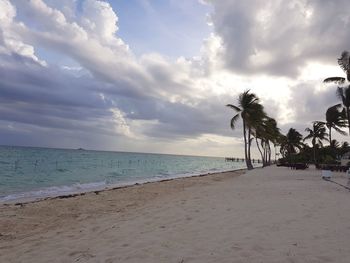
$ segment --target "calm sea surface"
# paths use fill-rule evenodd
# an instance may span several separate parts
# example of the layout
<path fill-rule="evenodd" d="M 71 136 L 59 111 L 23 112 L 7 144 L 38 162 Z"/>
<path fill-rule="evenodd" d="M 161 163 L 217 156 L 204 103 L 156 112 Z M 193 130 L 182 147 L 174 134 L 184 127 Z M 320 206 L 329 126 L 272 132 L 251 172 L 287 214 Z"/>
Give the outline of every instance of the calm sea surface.
<path fill-rule="evenodd" d="M 244 162 L 225 162 L 225 158 L 186 156 L 140 153 L 111 152 L 80 150 L 56 149 L 0 146 L 0 202 L 22 199 L 31 199 L 85 191 L 103 189 L 109 186 L 120 185 L 125 185 L 185 176 L 240 169 L 245 167 Z"/>

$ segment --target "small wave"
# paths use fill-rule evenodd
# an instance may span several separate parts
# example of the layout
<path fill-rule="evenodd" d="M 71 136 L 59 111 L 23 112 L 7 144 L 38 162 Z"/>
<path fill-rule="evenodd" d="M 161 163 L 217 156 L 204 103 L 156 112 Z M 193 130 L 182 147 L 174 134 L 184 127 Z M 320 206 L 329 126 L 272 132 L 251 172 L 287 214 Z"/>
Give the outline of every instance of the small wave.
<path fill-rule="evenodd" d="M 138 178 L 138 179 L 131 177 L 117 183 L 109 178 L 104 181 L 91 183 L 86 183 L 82 184 L 78 183 L 70 186 L 57 186 L 49 187 L 33 191 L 12 194 L 4 196 L 0 196 L 0 203 L 5 203 L 25 201 L 32 201 L 45 198 L 51 197 L 55 197 L 63 195 L 77 194 L 82 193 L 124 186 L 129 186 L 137 184 L 141 184 L 151 182 L 155 182 L 164 180 L 188 177 L 197 176 L 215 172 L 224 172 L 242 169 L 243 168 L 237 167 L 227 169 L 210 169 L 193 171 L 193 172 L 173 174 L 169 173 L 166 173 L 163 171 L 155 175 L 144 178 Z M 115 173 L 111 172 L 113 173 L 109 173 L 109 177 L 114 178 L 117 174 L 120 176 L 121 174 Z"/>
<path fill-rule="evenodd" d="M 101 190 L 107 187 L 107 183 L 104 181 L 101 182 L 89 183 L 80 184 L 80 182 L 70 186 L 55 186 L 37 190 L 27 192 L 12 194 L 4 196 L 0 196 L 0 202 L 7 202 L 24 200 L 26 201 L 30 201 L 39 199 L 44 198 L 70 194 L 81 193 L 96 190 Z"/>

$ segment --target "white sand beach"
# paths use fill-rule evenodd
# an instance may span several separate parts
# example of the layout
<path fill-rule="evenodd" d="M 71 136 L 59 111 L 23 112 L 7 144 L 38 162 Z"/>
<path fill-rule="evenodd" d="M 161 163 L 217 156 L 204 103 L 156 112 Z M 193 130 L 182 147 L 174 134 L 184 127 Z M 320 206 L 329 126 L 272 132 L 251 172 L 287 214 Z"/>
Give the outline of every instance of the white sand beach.
<path fill-rule="evenodd" d="M 321 172 L 311 168 L 303 171 L 290 170 L 282 167 L 271 167 L 245 172 L 231 172 L 148 184 L 63 199 L 54 199 L 20 205 L 0 205 L 0 262 L 160 262 L 188 263 L 223 262 L 350 262 L 350 192 L 335 184 L 321 180 Z M 346 184 L 345 173 L 335 173 L 334 181 Z"/>

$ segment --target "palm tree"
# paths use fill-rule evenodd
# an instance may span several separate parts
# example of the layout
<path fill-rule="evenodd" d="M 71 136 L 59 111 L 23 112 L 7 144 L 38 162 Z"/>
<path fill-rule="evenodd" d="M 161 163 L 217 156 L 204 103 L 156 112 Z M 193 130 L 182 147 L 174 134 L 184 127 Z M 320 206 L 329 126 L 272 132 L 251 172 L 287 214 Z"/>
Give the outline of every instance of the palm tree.
<path fill-rule="evenodd" d="M 330 147 L 334 149 L 339 149 L 341 146 L 339 142 L 337 140 L 333 139 L 330 143 Z"/>
<path fill-rule="evenodd" d="M 275 119 L 271 118 L 272 117 L 264 116 L 257 124 L 254 131 L 254 136 L 256 140 L 257 147 L 259 151 L 262 158 L 263 164 L 263 166 L 270 165 L 271 161 L 271 149 L 270 142 L 275 146 L 277 143 L 278 139 L 280 135 L 280 131 L 278 127 L 277 128 L 277 123 Z M 260 139 L 260 145 L 259 147 L 258 139 Z"/>
<path fill-rule="evenodd" d="M 338 63 L 339 65 L 345 73 L 346 74 L 346 78 L 342 77 L 330 77 L 325 79 L 323 83 L 335 83 L 339 85 L 345 84 L 346 80 L 349 84 L 350 80 L 350 53 L 347 51 L 343 51 L 340 58 L 338 58 Z M 347 87 L 339 87 L 338 85 L 337 91 L 337 95 L 340 100 L 341 100 L 343 105 L 346 110 L 345 115 L 346 113 L 346 118 L 348 122 L 349 128 L 349 136 L 350 134 L 350 85 L 345 86 Z"/>
<path fill-rule="evenodd" d="M 261 119 L 259 123 L 256 127 L 254 131 L 253 135 L 255 138 L 256 144 L 261 156 L 262 162 L 264 168 L 266 166 L 265 155 L 266 155 L 266 151 L 264 146 L 266 142 L 267 130 L 266 119 L 268 118 L 266 115 L 265 117 Z M 260 139 L 261 149 L 259 146 L 259 145 L 258 139 Z M 262 151 L 261 148 L 262 148 L 265 151 Z"/>
<path fill-rule="evenodd" d="M 284 135 L 282 133 L 279 139 L 280 151 L 281 156 L 282 154 L 282 158 L 286 158 L 287 156 L 287 137 Z"/>
<path fill-rule="evenodd" d="M 237 114 L 232 117 L 230 124 L 231 129 L 235 129 L 235 125 L 240 116 L 243 122 L 243 131 L 245 150 L 245 156 L 246 164 L 248 169 L 254 169 L 251 162 L 250 151 L 252 131 L 256 126 L 260 118 L 265 115 L 263 111 L 263 106 L 259 102 L 258 97 L 253 93 L 248 90 L 239 95 L 238 102 L 238 106 L 231 104 L 227 104 L 226 106 L 234 110 Z"/>
<path fill-rule="evenodd" d="M 347 135 L 345 134 L 347 133 L 340 129 L 346 127 L 346 122 L 345 118 L 346 116 L 345 109 L 341 110 L 342 107 L 341 104 L 337 104 L 333 106 L 328 108 L 326 112 L 326 123 L 325 123 L 329 130 L 329 142 L 333 141 L 332 140 L 331 131 L 332 133 L 332 128 L 342 135 Z"/>
<path fill-rule="evenodd" d="M 268 130 L 267 136 L 268 142 L 270 142 L 274 145 L 275 151 L 275 155 L 276 153 L 276 145 L 278 144 L 280 136 L 281 136 L 280 129 L 278 128 L 276 120 L 272 118 L 269 118 L 267 122 L 267 128 L 268 126 L 267 132 Z M 268 164 L 272 163 L 271 162 L 271 151 L 269 143 L 268 144 L 268 150 L 269 148 L 268 155 Z"/>
<path fill-rule="evenodd" d="M 296 153 L 301 150 L 303 146 L 302 139 L 302 135 L 297 131 L 293 128 L 290 128 L 286 136 L 283 136 L 281 139 L 281 147 L 280 149 L 283 156 L 289 157 L 289 161 L 291 162 L 291 155 Z"/>
<path fill-rule="evenodd" d="M 337 90 L 337 95 L 341 100 L 344 107 L 346 111 L 346 117 L 348 122 L 349 130 L 349 135 L 350 133 L 350 85 L 346 87 L 338 87 Z"/>
<path fill-rule="evenodd" d="M 346 74 L 347 79 L 343 78 L 345 77 L 330 77 L 325 79 L 324 82 L 324 83 L 328 83 L 330 82 L 338 84 L 342 84 L 345 83 L 346 80 L 348 81 L 350 81 L 350 55 L 348 51 L 343 51 L 340 58 L 338 58 L 338 63 L 339 65 Z"/>
<path fill-rule="evenodd" d="M 329 145 L 332 154 L 335 159 L 337 159 L 339 157 L 341 148 L 340 150 L 341 145 L 340 144 L 337 140 L 333 139 L 330 143 L 330 147 Z"/>
<path fill-rule="evenodd" d="M 342 150 L 344 153 L 348 151 L 350 147 L 349 143 L 346 141 L 344 142 L 343 142 L 341 146 Z"/>
<path fill-rule="evenodd" d="M 328 135 L 326 132 L 325 124 L 323 122 L 319 122 L 315 121 L 314 123 L 313 121 L 313 125 L 312 129 L 308 128 L 305 129 L 306 132 L 308 132 L 308 134 L 304 139 L 304 141 L 308 139 L 310 139 L 312 140 L 313 152 L 313 156 L 314 162 L 316 165 L 316 145 L 320 145 L 321 146 L 323 145 L 322 142 L 324 140 L 328 141 L 327 137 Z"/>
<path fill-rule="evenodd" d="M 340 155 L 344 155 L 345 153 L 349 152 L 350 148 L 349 143 L 347 142 L 343 142 L 341 145 L 340 150 L 339 148 Z"/>

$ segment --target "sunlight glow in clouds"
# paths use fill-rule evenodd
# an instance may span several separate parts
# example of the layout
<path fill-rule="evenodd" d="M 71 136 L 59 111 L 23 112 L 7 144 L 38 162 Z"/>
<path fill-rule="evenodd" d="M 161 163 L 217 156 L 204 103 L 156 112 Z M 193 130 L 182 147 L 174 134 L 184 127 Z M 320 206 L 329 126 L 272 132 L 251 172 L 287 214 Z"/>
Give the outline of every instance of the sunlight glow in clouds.
<path fill-rule="evenodd" d="M 115 9 L 111 3 L 101 0 L 29 0 L 0 0 L 0 143 L 5 144 L 97 149 L 214 155 L 243 155 L 240 126 L 236 131 L 229 130 L 229 120 L 233 113 L 223 105 L 236 102 L 237 94 L 249 88 L 260 97 L 268 113 L 277 119 L 284 131 L 293 126 L 303 131 L 314 120 L 323 120 L 325 109 L 337 101 L 333 88 L 324 86 L 321 81 L 328 76 L 343 74 L 336 64 L 336 59 L 342 50 L 349 49 L 350 33 L 347 29 L 350 21 L 348 12 L 350 4 L 347 0 L 332 1 L 323 4 L 318 1 L 296 0 L 287 3 L 279 0 L 259 1 L 215 0 L 164 1 L 162 5 L 167 5 L 181 13 L 172 13 L 172 17 L 193 15 L 195 5 L 210 5 L 210 13 L 200 14 L 214 30 L 205 37 L 193 56 L 180 56 L 174 59 L 173 53 L 149 52 L 136 55 L 131 47 L 119 34 L 119 15 L 124 11 Z M 175 23 L 182 24 L 174 19 L 174 32 L 162 31 L 164 35 L 151 35 L 144 38 L 145 43 L 155 37 L 171 40 L 171 34 L 184 37 L 183 45 L 194 43 L 191 36 L 187 37 Z M 158 12 L 154 12 L 154 20 L 145 20 L 144 23 L 159 24 L 159 29 L 163 26 Z M 148 10 L 157 9 L 153 1 L 144 1 Z M 181 48 L 164 40 L 173 50 Z M 131 12 L 129 19 L 136 19 Z M 133 34 L 142 33 L 142 28 Z"/>

